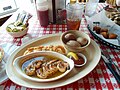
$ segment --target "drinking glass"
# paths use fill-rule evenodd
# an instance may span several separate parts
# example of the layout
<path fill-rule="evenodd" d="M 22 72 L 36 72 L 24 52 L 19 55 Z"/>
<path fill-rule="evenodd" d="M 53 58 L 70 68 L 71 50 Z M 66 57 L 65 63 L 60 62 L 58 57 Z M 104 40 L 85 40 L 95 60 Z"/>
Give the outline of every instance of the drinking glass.
<path fill-rule="evenodd" d="M 79 29 L 81 22 L 84 9 L 84 5 L 82 4 L 76 3 L 74 4 L 68 4 L 66 8 L 67 14 L 67 21 L 66 19 L 67 23 L 67 29 L 70 30 L 79 30 Z"/>
<path fill-rule="evenodd" d="M 93 16 L 96 12 L 96 10 L 99 0 L 89 0 L 86 4 L 85 11 L 85 15 L 89 16 L 89 17 Z"/>

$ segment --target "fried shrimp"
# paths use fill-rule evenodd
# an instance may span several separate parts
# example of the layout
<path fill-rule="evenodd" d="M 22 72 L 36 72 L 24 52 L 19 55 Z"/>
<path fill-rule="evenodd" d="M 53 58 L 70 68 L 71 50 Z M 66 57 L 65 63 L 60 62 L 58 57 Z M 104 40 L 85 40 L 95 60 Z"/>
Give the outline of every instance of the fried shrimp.
<path fill-rule="evenodd" d="M 24 53 L 24 55 L 26 55 L 32 52 L 41 51 L 54 51 L 62 54 L 66 54 L 66 52 L 65 48 L 61 45 L 54 46 L 54 45 L 45 46 L 39 45 L 41 46 L 32 47 L 28 48 Z"/>
<path fill-rule="evenodd" d="M 37 76 L 38 77 L 43 79 L 48 77 L 47 76 L 44 72 L 43 74 L 43 70 L 44 69 L 40 68 L 36 70 Z"/>
<path fill-rule="evenodd" d="M 25 69 L 25 73 L 30 76 L 36 75 L 35 74 L 35 70 L 36 70 L 34 65 L 32 64 L 28 65 Z"/>
<path fill-rule="evenodd" d="M 29 76 L 33 76 L 33 75 L 37 76 L 37 77 L 42 79 L 49 78 L 58 72 L 61 73 L 63 73 L 69 69 L 69 64 L 68 63 L 57 58 L 50 59 L 50 57 L 48 60 L 47 56 L 45 60 L 45 56 L 42 60 L 36 60 L 31 62 L 25 69 L 25 73 Z"/>
<path fill-rule="evenodd" d="M 38 61 L 35 61 L 32 63 L 33 65 L 36 69 L 40 68 L 43 62 L 40 60 L 36 60 Z"/>
<path fill-rule="evenodd" d="M 57 65 L 57 69 L 58 68 L 60 72 L 64 72 L 69 69 L 69 64 L 66 62 L 59 61 Z"/>

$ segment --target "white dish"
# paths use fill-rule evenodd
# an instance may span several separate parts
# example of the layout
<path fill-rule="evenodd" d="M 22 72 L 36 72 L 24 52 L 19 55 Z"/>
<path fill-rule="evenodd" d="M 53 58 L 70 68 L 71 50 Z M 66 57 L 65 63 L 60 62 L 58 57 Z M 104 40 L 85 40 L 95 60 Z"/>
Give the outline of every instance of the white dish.
<path fill-rule="evenodd" d="M 7 30 L 7 33 L 14 37 L 21 37 L 27 34 L 28 30 L 28 28 L 25 29 L 25 30 L 17 32 L 8 32 Z"/>
<path fill-rule="evenodd" d="M 0 64 L 0 84 L 4 82 L 8 77 L 7 77 L 5 69 L 5 64 L 7 64 L 3 61 L 1 61 Z"/>
<path fill-rule="evenodd" d="M 7 59 L 11 53 L 13 52 L 14 50 L 18 48 L 16 45 L 13 45 L 14 44 L 8 43 L 6 44 L 6 43 L 0 44 L 0 47 L 2 47 L 4 51 L 4 56 L 3 59 L 4 59 L 4 61 L 2 60 L 3 62 L 2 63 L 3 63 L 3 66 L 4 68 L 2 68 L 0 67 L 0 84 L 1 84 L 8 80 L 8 77 L 6 73 L 6 63 L 5 62 L 7 62 Z M 4 61 L 6 61 L 4 62 Z"/>
<path fill-rule="evenodd" d="M 1 70 L 0 73 L 0 84 L 1 84 L 7 80 L 8 78 L 8 76 L 7 76 L 5 68 Z"/>
<path fill-rule="evenodd" d="M 76 53 L 84 59 L 84 63 L 79 65 L 80 64 L 75 64 L 76 67 L 80 67 L 84 66 L 87 62 L 87 59 L 84 54 L 80 53 Z"/>
<path fill-rule="evenodd" d="M 66 57 L 66 56 L 56 52 L 50 51 L 36 51 L 38 52 L 33 52 L 27 55 L 22 56 L 18 57 L 13 61 L 13 65 L 17 72 L 22 76 L 27 79 L 38 82 L 48 82 L 57 80 L 65 76 L 74 68 L 74 64 L 73 60 L 70 59 Z M 65 72 L 60 75 L 56 77 L 49 78 L 43 79 L 41 79 L 37 77 L 33 77 L 26 75 L 24 71 L 23 72 L 22 67 L 23 63 L 34 57 L 37 56 L 35 57 L 40 56 L 50 56 L 58 58 L 68 63 L 69 65 L 69 69 L 65 71 Z"/>
<path fill-rule="evenodd" d="M 61 79 L 51 82 L 41 83 L 42 82 L 38 82 L 40 83 L 26 79 L 23 77 L 18 74 L 20 73 L 17 73 L 13 66 L 13 62 L 16 57 L 23 55 L 24 51 L 25 53 L 26 48 L 32 47 L 40 45 L 62 45 L 62 41 L 61 43 L 60 38 L 61 34 L 50 34 L 52 35 L 48 35 L 37 38 L 33 40 L 28 41 L 27 43 L 23 45 L 14 52 L 12 54 L 9 58 L 9 59 L 6 66 L 6 71 L 8 76 L 10 80 L 17 84 L 25 87 L 34 88 L 45 89 L 49 88 L 53 88 L 63 86 L 74 82 L 82 78 L 92 71 L 96 66 L 99 62 L 100 61 L 101 53 L 99 46 L 92 40 L 91 41 L 90 45 L 88 46 L 84 52 L 82 52 L 86 57 L 88 61 L 87 61 L 86 65 L 80 68 L 73 68 L 73 70 L 71 72 Z"/>
<path fill-rule="evenodd" d="M 70 30 L 66 32 L 65 32 L 61 35 L 61 39 L 66 49 L 70 50 L 69 51 L 75 52 L 79 53 L 77 52 L 83 52 L 81 51 L 85 50 L 85 48 L 89 46 L 91 40 L 88 34 L 85 33 L 81 31 L 75 30 Z M 66 44 L 65 37 L 66 33 L 67 34 L 70 33 L 71 33 L 75 35 L 77 39 L 79 37 L 86 38 L 88 42 L 87 43 L 86 45 L 79 47 L 71 47 L 71 46 Z"/>

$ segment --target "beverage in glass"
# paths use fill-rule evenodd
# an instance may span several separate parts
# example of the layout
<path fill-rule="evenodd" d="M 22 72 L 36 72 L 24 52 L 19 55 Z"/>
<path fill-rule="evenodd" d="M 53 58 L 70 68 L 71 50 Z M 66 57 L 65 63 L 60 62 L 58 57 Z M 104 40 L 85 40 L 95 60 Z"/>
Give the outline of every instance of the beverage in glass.
<path fill-rule="evenodd" d="M 70 30 L 79 30 L 79 29 L 81 22 L 84 9 L 84 5 L 82 4 L 76 3 L 74 4 L 68 4 L 66 8 L 67 12 L 67 21 L 66 19 L 67 23 L 67 29 Z"/>

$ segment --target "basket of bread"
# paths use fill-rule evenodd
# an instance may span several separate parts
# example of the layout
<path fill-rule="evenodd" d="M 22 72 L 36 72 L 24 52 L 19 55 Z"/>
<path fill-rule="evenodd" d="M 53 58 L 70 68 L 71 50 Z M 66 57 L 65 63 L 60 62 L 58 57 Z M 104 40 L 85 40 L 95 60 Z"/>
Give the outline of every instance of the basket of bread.
<path fill-rule="evenodd" d="M 85 16 L 87 21 L 88 27 L 88 29 L 93 36 L 98 40 L 102 42 L 102 43 L 107 45 L 113 48 L 118 49 L 120 50 L 120 18 L 117 16 L 120 16 L 120 15 L 119 11 L 118 13 L 116 9 L 109 9 L 109 11 L 107 6 L 105 9 L 104 9 L 100 12 L 91 17 L 89 17 Z M 110 11 L 114 11 L 115 12 L 111 14 Z M 110 12 L 105 11 L 107 10 Z M 112 15 L 114 16 L 111 16 Z M 110 16 L 112 17 L 109 17 Z"/>

